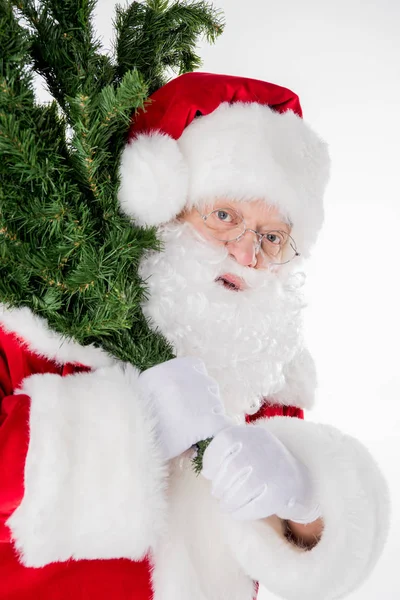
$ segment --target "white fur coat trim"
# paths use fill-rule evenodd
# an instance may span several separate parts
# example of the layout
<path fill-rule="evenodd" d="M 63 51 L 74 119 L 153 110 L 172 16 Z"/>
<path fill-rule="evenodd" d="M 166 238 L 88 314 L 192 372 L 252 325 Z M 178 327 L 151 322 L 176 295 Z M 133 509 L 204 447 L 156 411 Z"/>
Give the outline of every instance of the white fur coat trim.
<path fill-rule="evenodd" d="M 167 469 L 158 449 L 154 433 L 155 425 L 150 409 L 137 392 L 138 371 L 132 367 L 113 366 L 98 370 L 94 373 L 83 373 L 62 378 L 56 374 L 34 375 L 24 381 L 20 391 L 31 397 L 30 424 L 30 439 L 25 468 L 25 493 L 21 504 L 6 522 L 12 531 L 14 542 L 24 564 L 31 567 L 40 567 L 52 562 L 73 559 L 127 558 L 140 561 L 155 543 L 165 527 Z"/>
<path fill-rule="evenodd" d="M 369 575 L 382 551 L 388 531 L 389 509 L 387 485 L 378 467 L 366 449 L 356 440 L 331 427 L 283 417 L 277 417 L 267 421 L 258 421 L 257 424 L 265 427 L 279 438 L 310 469 L 323 517 L 325 526 L 322 539 L 313 550 L 305 552 L 287 543 L 278 532 L 271 535 L 270 527 L 261 521 L 251 524 L 231 523 L 226 532 L 235 555 L 247 574 L 259 581 L 269 590 L 286 600 L 331 600 L 341 598 L 359 586 Z"/>
<path fill-rule="evenodd" d="M 28 307 L 18 308 L 10 308 L 0 303 L 0 324 L 6 331 L 16 334 L 26 345 L 30 350 L 59 364 L 78 363 L 93 368 L 104 367 L 112 364 L 116 361 L 103 350 L 92 345 L 83 346 L 71 339 L 65 337 L 50 329 L 45 319 L 34 315 Z"/>
<path fill-rule="evenodd" d="M 317 388 L 317 376 L 315 363 L 313 358 L 308 349 L 304 347 L 297 352 L 291 362 L 284 367 L 283 372 L 285 379 L 285 383 L 282 389 L 275 394 L 270 395 L 268 399 L 270 403 L 280 404 L 286 406 L 294 406 L 309 410 L 314 406 L 315 400 L 315 392 Z"/>

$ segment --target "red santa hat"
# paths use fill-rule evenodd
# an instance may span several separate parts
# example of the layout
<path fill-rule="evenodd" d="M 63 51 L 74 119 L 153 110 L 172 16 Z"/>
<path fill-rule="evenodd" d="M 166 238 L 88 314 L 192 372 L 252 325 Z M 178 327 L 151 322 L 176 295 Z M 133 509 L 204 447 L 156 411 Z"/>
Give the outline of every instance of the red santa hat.
<path fill-rule="evenodd" d="M 323 221 L 323 194 L 329 177 L 329 158 L 327 146 L 303 120 L 298 95 L 285 88 L 262 81 L 239 77 L 195 72 L 183 75 L 171 81 L 152 95 L 144 110 L 135 115 L 129 134 L 129 141 L 121 157 L 119 199 L 121 210 L 140 225 L 148 226 L 159 225 L 176 217 L 184 208 L 203 207 L 221 198 L 240 201 L 263 200 L 278 207 L 283 217 L 292 223 L 292 233 L 301 254 L 307 255 L 316 238 Z"/>

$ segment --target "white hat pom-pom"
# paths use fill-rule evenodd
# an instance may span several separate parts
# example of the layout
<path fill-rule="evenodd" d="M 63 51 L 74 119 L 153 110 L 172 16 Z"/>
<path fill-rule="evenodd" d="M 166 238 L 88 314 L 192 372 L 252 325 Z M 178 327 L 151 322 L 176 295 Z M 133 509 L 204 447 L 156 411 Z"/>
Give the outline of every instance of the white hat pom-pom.
<path fill-rule="evenodd" d="M 118 193 L 119 204 L 122 212 L 128 216 L 139 226 L 153 226 L 168 222 L 179 214 L 186 204 L 188 185 L 188 169 L 184 158 L 175 140 L 169 136 L 161 133 L 152 133 L 148 135 L 140 134 L 123 149 L 120 166 L 120 187 Z"/>

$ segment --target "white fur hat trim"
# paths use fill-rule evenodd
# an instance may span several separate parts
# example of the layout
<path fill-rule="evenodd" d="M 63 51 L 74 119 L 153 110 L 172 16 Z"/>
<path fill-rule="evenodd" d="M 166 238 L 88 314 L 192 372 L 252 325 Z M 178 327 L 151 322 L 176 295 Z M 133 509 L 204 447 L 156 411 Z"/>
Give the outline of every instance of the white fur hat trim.
<path fill-rule="evenodd" d="M 119 198 L 121 209 L 139 225 L 158 225 L 176 217 L 185 206 L 201 208 L 221 198 L 240 201 L 263 200 L 278 207 L 282 215 L 293 223 L 292 235 L 301 254 L 307 256 L 316 239 L 324 219 L 323 196 L 329 176 L 330 161 L 327 146 L 300 116 L 291 111 L 279 113 L 267 106 L 256 103 L 229 103 L 225 102 L 209 115 L 198 117 L 187 127 L 177 141 L 159 131 L 138 135 L 124 150 L 120 167 L 121 183 Z"/>

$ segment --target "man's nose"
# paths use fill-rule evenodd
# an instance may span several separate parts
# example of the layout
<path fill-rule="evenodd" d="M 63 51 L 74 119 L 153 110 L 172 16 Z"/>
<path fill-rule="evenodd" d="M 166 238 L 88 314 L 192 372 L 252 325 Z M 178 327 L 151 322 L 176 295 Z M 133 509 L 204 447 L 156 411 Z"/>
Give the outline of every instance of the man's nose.
<path fill-rule="evenodd" d="M 255 267 L 257 263 L 257 256 L 258 240 L 255 234 L 248 230 L 238 241 L 232 242 L 229 243 L 229 249 L 231 256 L 233 256 L 238 263 L 244 266 Z"/>

